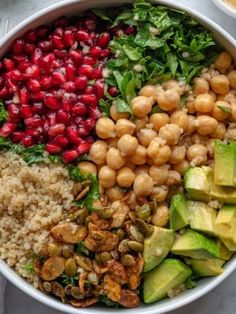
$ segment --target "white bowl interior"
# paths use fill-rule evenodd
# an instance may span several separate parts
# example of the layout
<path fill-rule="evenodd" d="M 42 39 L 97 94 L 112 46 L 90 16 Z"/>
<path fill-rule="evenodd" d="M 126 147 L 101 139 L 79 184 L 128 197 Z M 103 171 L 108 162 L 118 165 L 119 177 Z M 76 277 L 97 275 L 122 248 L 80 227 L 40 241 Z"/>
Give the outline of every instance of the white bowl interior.
<path fill-rule="evenodd" d="M 213 1 L 217 6 L 217 7 L 225 13 L 232 17 L 236 19 L 236 8 L 235 8 L 231 6 L 227 3 L 222 0 L 213 0 Z"/>
<path fill-rule="evenodd" d="M 93 8 L 101 6 L 106 7 L 111 6 L 111 2 L 108 0 L 93 0 L 89 1 L 85 0 L 67 0 L 52 6 L 37 13 L 23 22 L 10 32 L 8 34 L 4 39 L 0 41 L 0 56 L 3 56 L 7 51 L 12 41 L 21 35 L 27 30 L 42 24 L 48 23 L 53 20 L 62 15 L 75 15 L 80 12 L 89 8 Z M 120 309 L 118 310 L 112 309 L 113 313 L 118 312 L 134 314 L 139 314 L 143 313 L 144 309 L 146 314 L 156 314 L 165 313 L 178 308 L 191 302 L 204 295 L 219 284 L 236 269 L 236 257 L 234 257 L 226 264 L 225 271 L 222 275 L 212 278 L 208 278 L 200 281 L 197 287 L 192 290 L 188 290 L 175 298 L 163 300 L 155 304 L 142 306 L 134 309 Z M 100 314 L 111 311 L 111 309 L 98 307 L 83 309 L 77 309 L 62 303 L 42 293 L 34 288 L 12 270 L 4 261 L 0 260 L 0 272 L 12 283 L 30 296 L 47 305 L 66 313 Z M 218 25 L 202 15 L 184 5 L 178 4 L 173 4 L 171 0 L 163 0 L 159 1 L 153 1 L 177 8 L 185 10 L 193 16 L 202 24 L 211 30 L 217 42 L 223 47 L 231 53 L 236 61 L 236 41 Z M 119 5 L 130 2 L 129 0 L 113 0 L 112 5 Z"/>

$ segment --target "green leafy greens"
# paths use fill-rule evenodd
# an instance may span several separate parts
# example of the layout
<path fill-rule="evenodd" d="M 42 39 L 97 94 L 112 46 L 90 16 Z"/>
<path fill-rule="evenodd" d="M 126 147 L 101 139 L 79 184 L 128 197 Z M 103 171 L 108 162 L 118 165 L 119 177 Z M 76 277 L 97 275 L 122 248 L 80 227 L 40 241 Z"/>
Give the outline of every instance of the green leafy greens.
<path fill-rule="evenodd" d="M 8 113 L 5 107 L 3 102 L 0 100 L 0 124 L 2 124 L 7 119 L 8 115 Z"/>

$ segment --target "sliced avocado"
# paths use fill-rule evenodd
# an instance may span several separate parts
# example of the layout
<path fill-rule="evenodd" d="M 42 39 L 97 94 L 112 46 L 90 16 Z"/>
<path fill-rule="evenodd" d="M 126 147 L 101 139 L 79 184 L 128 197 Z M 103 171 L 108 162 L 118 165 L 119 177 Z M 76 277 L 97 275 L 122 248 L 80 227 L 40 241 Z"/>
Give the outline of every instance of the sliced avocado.
<path fill-rule="evenodd" d="M 193 201 L 188 201 L 187 204 L 189 217 L 190 225 L 191 228 L 196 230 L 210 234 L 215 236 L 216 234 L 214 230 L 214 226 L 217 214 L 216 210 L 208 206 L 206 203 Z"/>
<path fill-rule="evenodd" d="M 187 266 L 181 261 L 176 259 L 169 259 L 164 260 L 161 264 L 149 272 L 145 273 L 144 278 L 143 295 L 144 299 L 144 303 L 149 304 L 161 299 L 165 298 L 170 290 L 175 288 L 186 281 L 188 277 L 190 277 L 192 273 L 191 269 Z"/>
<path fill-rule="evenodd" d="M 159 227 L 155 226 L 152 234 L 144 240 L 144 249 L 143 253 L 144 261 L 144 272 L 148 271 L 152 269 L 161 263 L 163 259 L 167 256 L 172 246 L 174 239 L 174 233 L 172 230 Z"/>
<path fill-rule="evenodd" d="M 224 245 L 220 239 L 217 239 L 217 244 L 219 248 L 219 258 L 225 260 L 223 261 L 227 261 L 232 257 L 233 253 L 233 252 L 228 250 L 225 245 Z"/>
<path fill-rule="evenodd" d="M 236 172 L 236 147 L 234 143 L 232 143 L 226 144 L 218 140 L 216 140 L 214 144 L 214 182 L 216 185 L 231 186 L 236 186 L 235 176 Z"/>
<path fill-rule="evenodd" d="M 215 226 L 215 230 L 218 236 L 227 248 L 231 251 L 236 251 L 236 206 L 234 205 L 224 205 L 219 211 L 216 219 Z"/>
<path fill-rule="evenodd" d="M 222 273 L 223 273 L 224 269 L 222 267 L 225 262 L 224 260 L 220 259 L 214 259 L 198 260 L 190 259 L 189 262 L 193 271 L 195 272 L 201 277 L 216 276 Z"/>
<path fill-rule="evenodd" d="M 179 194 L 174 195 L 171 200 L 170 211 L 170 228 L 174 230 L 178 230 L 188 225 L 188 221 L 186 209 L 187 209 L 187 201 L 185 197 L 182 193 L 177 193 Z"/>
<path fill-rule="evenodd" d="M 215 241 L 211 239 L 208 238 L 200 233 L 190 229 L 183 234 L 179 235 L 178 234 L 175 238 L 171 251 L 173 254 L 191 257 L 191 258 L 195 259 L 199 259 L 218 258 L 219 256 L 219 249 Z"/>
<path fill-rule="evenodd" d="M 185 188 L 190 196 L 193 200 L 208 201 L 210 200 L 210 186 L 208 182 L 207 177 L 205 173 L 201 167 L 192 167 L 194 168 L 190 168 L 185 172 L 184 179 Z"/>

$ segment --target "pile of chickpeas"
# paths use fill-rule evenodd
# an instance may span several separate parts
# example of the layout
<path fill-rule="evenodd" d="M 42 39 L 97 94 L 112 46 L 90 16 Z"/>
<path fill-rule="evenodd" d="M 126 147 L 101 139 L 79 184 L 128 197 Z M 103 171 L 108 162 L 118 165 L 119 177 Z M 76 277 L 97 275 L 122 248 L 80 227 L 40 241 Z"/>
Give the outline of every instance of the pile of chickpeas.
<path fill-rule="evenodd" d="M 211 67 L 203 70 L 201 75 L 194 79 L 192 88 L 180 81 L 171 80 L 157 86 L 151 85 L 144 86 L 140 91 L 138 96 L 131 100 L 132 117 L 129 113 L 118 113 L 114 102 L 110 109 L 110 118 L 101 116 L 96 125 L 96 132 L 99 139 L 92 146 L 89 153 L 90 162 L 82 162 L 78 165 L 83 171 L 98 174 L 99 183 L 101 188 L 101 193 L 107 195 L 111 202 L 122 199 L 127 189 L 131 192 L 127 203 L 133 206 L 136 199 L 150 197 L 158 202 L 164 202 L 176 186 L 181 187 L 184 173 L 188 166 L 213 165 L 214 139 L 227 140 L 236 140 L 236 71 L 233 66 L 233 60 L 229 53 L 221 52 Z M 184 95 L 186 104 L 181 109 L 181 99 Z"/>

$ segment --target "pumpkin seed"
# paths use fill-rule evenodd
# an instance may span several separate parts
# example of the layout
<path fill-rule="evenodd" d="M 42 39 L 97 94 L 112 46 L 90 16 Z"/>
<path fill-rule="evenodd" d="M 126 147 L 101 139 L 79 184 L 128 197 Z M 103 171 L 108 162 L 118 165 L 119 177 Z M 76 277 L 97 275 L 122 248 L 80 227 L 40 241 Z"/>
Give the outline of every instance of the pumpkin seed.
<path fill-rule="evenodd" d="M 52 287 L 50 282 L 46 282 L 46 281 L 42 283 L 43 290 L 48 293 L 51 293 Z"/>
<path fill-rule="evenodd" d="M 94 271 L 89 273 L 88 272 L 87 280 L 93 285 L 98 285 L 99 279 L 96 273 Z"/>
<path fill-rule="evenodd" d="M 82 224 L 82 226 L 85 222 L 86 217 L 88 216 L 88 212 L 86 208 L 82 208 L 74 212 L 69 215 L 69 220 L 71 221 L 75 221 L 79 224 Z"/>
<path fill-rule="evenodd" d="M 129 240 L 127 239 L 125 239 L 123 240 L 119 243 L 118 249 L 120 251 L 118 252 L 125 253 L 129 251 L 129 247 L 128 244 Z"/>
<path fill-rule="evenodd" d="M 111 251 L 110 252 L 110 253 L 113 259 L 114 258 L 116 260 L 118 260 L 120 256 L 119 253 L 119 251 L 117 250 L 113 250 Z"/>
<path fill-rule="evenodd" d="M 63 257 L 68 258 L 72 256 L 73 256 L 74 248 L 74 246 L 70 244 L 64 244 L 62 247 L 61 252 L 63 256 Z"/>
<path fill-rule="evenodd" d="M 49 256 L 56 256 L 60 254 L 60 248 L 58 244 L 54 243 L 49 243 L 48 246 L 48 252 Z"/>
<path fill-rule="evenodd" d="M 130 227 L 129 232 L 130 230 L 130 234 L 133 239 L 138 242 L 142 242 L 141 243 L 144 241 L 144 237 L 143 235 L 135 225 L 131 224 Z"/>
<path fill-rule="evenodd" d="M 109 219 L 113 217 L 112 216 L 114 212 L 115 211 L 111 208 L 105 208 L 101 211 L 100 216 L 101 214 L 101 218 L 105 219 Z"/>
<path fill-rule="evenodd" d="M 56 296 L 61 298 L 65 297 L 65 292 L 63 287 L 57 282 L 52 282 L 52 293 Z"/>
<path fill-rule="evenodd" d="M 73 286 L 72 284 L 68 284 L 64 289 L 66 295 L 71 295 L 71 290 Z"/>
<path fill-rule="evenodd" d="M 105 263 L 109 260 L 113 258 L 112 257 L 110 253 L 108 252 L 103 252 L 101 253 L 100 254 L 101 258 L 101 262 L 104 263 Z"/>
<path fill-rule="evenodd" d="M 55 256 L 53 256 L 46 260 L 46 261 L 43 265 L 41 273 L 41 278 L 45 281 L 52 281 L 59 277 L 64 271 L 65 267 L 65 262 L 63 258 Z"/>
<path fill-rule="evenodd" d="M 70 293 L 72 297 L 78 300 L 81 299 L 81 295 L 79 287 L 77 287 L 73 286 L 71 289 L 71 293 Z"/>
<path fill-rule="evenodd" d="M 78 255 L 78 256 L 75 257 L 75 260 L 78 265 L 83 269 L 86 271 L 92 271 L 93 269 L 92 263 L 90 259 L 86 257 Z"/>
<path fill-rule="evenodd" d="M 134 221 L 135 224 L 141 233 L 146 237 L 150 235 L 152 233 L 153 229 L 154 228 L 150 228 L 152 227 L 150 226 L 143 220 L 139 218 L 135 218 Z"/>
<path fill-rule="evenodd" d="M 116 233 L 118 236 L 121 242 L 124 238 L 125 234 L 123 230 L 122 229 L 118 229 Z"/>
<path fill-rule="evenodd" d="M 76 201 L 83 199 L 89 191 L 90 190 L 90 186 L 85 186 L 85 188 L 81 191 L 79 192 L 75 198 Z"/>
<path fill-rule="evenodd" d="M 121 258 L 121 262 L 124 266 L 128 266 L 128 267 L 136 265 L 135 264 L 135 259 L 132 255 L 128 254 L 124 254 Z"/>
<path fill-rule="evenodd" d="M 128 247 L 132 250 L 133 250 L 137 252 L 142 252 L 143 250 L 143 244 L 139 242 L 135 241 L 131 241 L 133 240 L 129 241 L 128 242 Z"/>
<path fill-rule="evenodd" d="M 138 217 L 145 220 L 149 218 L 151 214 L 151 209 L 149 205 L 150 204 L 143 204 L 142 206 L 138 206 L 136 207 L 136 211 L 138 215 Z"/>
<path fill-rule="evenodd" d="M 65 272 L 67 276 L 71 277 L 75 275 L 77 271 L 77 268 L 76 263 L 74 258 L 68 258 L 70 259 L 66 260 L 65 265 Z"/>

